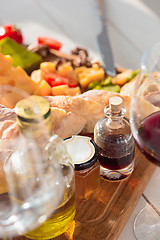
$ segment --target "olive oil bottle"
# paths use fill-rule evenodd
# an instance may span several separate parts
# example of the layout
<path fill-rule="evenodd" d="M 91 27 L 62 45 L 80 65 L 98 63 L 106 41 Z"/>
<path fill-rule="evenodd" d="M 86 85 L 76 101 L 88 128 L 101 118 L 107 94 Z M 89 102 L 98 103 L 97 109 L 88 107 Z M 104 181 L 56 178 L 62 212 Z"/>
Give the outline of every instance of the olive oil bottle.
<path fill-rule="evenodd" d="M 76 206 L 75 201 L 75 197 L 73 193 L 68 200 L 68 196 L 67 199 L 67 200 L 62 202 L 58 207 L 50 218 L 43 224 L 38 228 L 35 230 L 31 232 L 26 234 L 26 238 L 27 237 L 31 239 L 50 239 L 60 235 L 66 231 L 69 227 L 74 218 L 75 214 Z"/>
<path fill-rule="evenodd" d="M 25 236 L 31 239 L 50 239 L 60 235 L 67 230 L 74 218 L 76 209 L 75 196 L 74 166 L 70 157 L 67 151 L 62 139 L 55 135 L 49 134 L 51 133 L 51 127 L 52 123 L 51 118 L 51 111 L 49 103 L 45 98 L 38 96 L 31 96 L 27 99 L 23 99 L 16 104 L 15 111 L 17 115 L 17 121 L 19 129 L 22 134 L 28 138 L 37 142 L 41 150 L 41 154 L 44 158 L 44 162 L 51 161 L 57 162 L 60 166 L 64 180 L 64 190 L 63 195 L 59 203 L 58 208 L 54 209 L 53 213 L 50 218 L 43 223 L 36 229 L 26 234 Z M 37 121 L 40 116 L 42 121 Z M 46 132 L 49 133 L 47 137 L 46 136 Z M 34 111 L 32 110 L 34 105 Z"/>

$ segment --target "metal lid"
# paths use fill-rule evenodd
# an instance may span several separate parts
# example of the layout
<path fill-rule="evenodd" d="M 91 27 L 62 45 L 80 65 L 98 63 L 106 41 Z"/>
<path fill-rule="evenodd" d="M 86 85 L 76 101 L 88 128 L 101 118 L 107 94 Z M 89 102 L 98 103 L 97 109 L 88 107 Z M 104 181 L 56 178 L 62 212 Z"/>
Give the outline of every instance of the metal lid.
<path fill-rule="evenodd" d="M 33 96 L 29 96 L 29 97 L 18 102 L 15 107 L 15 111 L 19 119 L 26 122 L 35 122 L 37 118 L 37 116 L 40 116 L 46 119 L 50 113 L 50 105 L 49 103 L 44 97 L 32 95 Z"/>
<path fill-rule="evenodd" d="M 65 145 L 66 143 L 67 150 L 69 153 L 75 166 L 75 170 L 83 170 L 88 168 L 92 166 L 97 161 L 98 155 L 98 151 L 96 146 L 92 139 L 89 137 L 77 135 L 75 135 L 73 136 L 68 138 L 64 140 Z"/>

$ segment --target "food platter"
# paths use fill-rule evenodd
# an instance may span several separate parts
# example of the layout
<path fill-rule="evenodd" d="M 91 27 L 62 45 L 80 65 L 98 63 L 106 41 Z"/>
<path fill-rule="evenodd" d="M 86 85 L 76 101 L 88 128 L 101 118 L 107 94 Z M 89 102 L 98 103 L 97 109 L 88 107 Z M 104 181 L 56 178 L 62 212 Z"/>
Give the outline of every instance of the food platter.
<path fill-rule="evenodd" d="M 97 61 L 90 56 L 90 51 L 82 47 L 76 46 L 68 53 L 61 51 L 63 47 L 62 43 L 49 37 L 45 37 L 41 36 L 37 37 L 37 43 L 26 44 L 23 40 L 23 36 L 19 29 L 15 31 L 13 25 L 4 25 L 2 30 L 6 32 L 1 37 L 0 44 L 2 56 L 0 61 L 9 66 L 11 63 L 15 68 L 14 70 L 17 74 L 17 79 L 19 76 L 19 80 L 15 80 L 7 79 L 9 72 L 1 73 L 1 84 L 10 84 L 23 90 L 31 94 L 44 96 L 49 95 L 55 96 L 58 95 L 69 95 L 71 96 L 78 95 L 86 91 L 94 89 L 111 91 L 114 92 L 120 92 L 122 86 L 127 82 L 131 80 L 137 75 L 137 71 L 130 70 L 124 70 L 124 73 L 120 73 L 117 68 L 117 75 L 113 78 L 109 77 L 106 72 L 100 61 Z M 19 67 L 26 72 L 26 77 L 23 73 L 25 80 L 23 80 L 23 86 L 20 82 L 22 71 L 19 74 Z M 3 59 L 3 56 L 7 56 L 9 55 L 12 59 Z M 21 37 L 21 40 L 18 39 L 17 35 Z M 3 79 L 3 75 L 4 73 L 5 79 Z M 15 36 L 15 32 L 18 34 Z M 30 85 L 30 90 L 28 86 L 28 85 Z"/>
<path fill-rule="evenodd" d="M 134 80 L 138 72 L 137 70 L 125 69 L 121 69 L 117 68 L 117 75 L 113 78 L 107 75 L 103 67 L 100 62 L 95 62 L 90 56 L 90 50 L 79 47 L 74 48 L 70 53 L 63 52 L 61 49 L 51 49 L 47 44 L 21 44 L 16 42 L 12 39 L 6 37 L 0 40 L 1 49 L 0 58 L 4 68 L 3 72 L 1 75 L 1 84 L 10 84 L 23 90 L 32 95 L 46 96 L 50 103 L 54 122 L 53 131 L 57 134 L 64 138 L 68 137 L 74 134 L 83 133 L 93 133 L 93 129 L 95 124 L 103 115 L 104 108 L 108 103 L 110 97 L 114 95 L 121 95 L 124 101 L 124 105 L 127 109 L 127 113 L 126 117 L 129 117 L 130 97 L 128 93 L 129 85 L 123 92 L 123 96 L 120 91 Z M 14 108 L 17 100 L 18 102 L 17 95 L 11 94 L 6 97 L 4 105 L 9 108 Z M 75 129 L 63 135 L 64 131 L 63 129 L 69 129 L 73 126 L 77 126 Z M 47 38 L 47 40 L 54 41 L 53 39 Z M 12 49 L 11 54 L 7 49 Z"/>

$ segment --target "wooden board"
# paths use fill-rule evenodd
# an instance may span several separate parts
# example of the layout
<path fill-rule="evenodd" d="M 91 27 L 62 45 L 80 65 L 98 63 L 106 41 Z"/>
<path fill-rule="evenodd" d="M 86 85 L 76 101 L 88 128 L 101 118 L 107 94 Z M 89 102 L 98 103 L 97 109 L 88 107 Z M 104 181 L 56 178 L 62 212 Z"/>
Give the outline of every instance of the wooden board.
<path fill-rule="evenodd" d="M 67 232 L 56 238 L 53 239 L 58 240 L 116 240 L 120 234 L 137 203 L 149 181 L 156 168 L 156 166 L 151 163 L 141 154 L 136 147 L 135 154 L 135 168 L 132 174 L 129 178 L 122 181 L 113 182 L 102 179 L 101 180 L 100 188 L 89 198 L 85 200 L 77 201 L 77 206 L 76 217 L 70 228 Z M 22 237 L 15 238 L 15 240 L 27 239 L 28 238 Z"/>

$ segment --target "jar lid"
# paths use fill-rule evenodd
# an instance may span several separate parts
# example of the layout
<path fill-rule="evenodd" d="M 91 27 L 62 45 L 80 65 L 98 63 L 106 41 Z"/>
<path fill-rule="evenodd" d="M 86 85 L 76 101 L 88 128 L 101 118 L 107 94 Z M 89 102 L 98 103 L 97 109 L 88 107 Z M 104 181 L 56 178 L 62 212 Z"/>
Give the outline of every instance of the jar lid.
<path fill-rule="evenodd" d="M 92 166 L 97 161 L 98 155 L 98 151 L 96 146 L 92 139 L 89 137 L 77 135 L 75 135 L 73 136 L 63 140 L 67 148 L 67 150 L 70 155 L 75 166 L 75 170 L 83 170 L 88 168 Z"/>
<path fill-rule="evenodd" d="M 39 115 L 46 119 L 50 113 L 50 105 L 49 103 L 44 97 L 32 95 L 25 99 L 20 100 L 16 105 L 15 107 L 15 111 L 19 119 L 26 122 L 35 122 L 37 118 L 38 115 L 36 114 L 41 114 Z"/>

